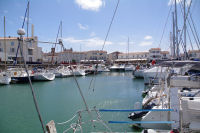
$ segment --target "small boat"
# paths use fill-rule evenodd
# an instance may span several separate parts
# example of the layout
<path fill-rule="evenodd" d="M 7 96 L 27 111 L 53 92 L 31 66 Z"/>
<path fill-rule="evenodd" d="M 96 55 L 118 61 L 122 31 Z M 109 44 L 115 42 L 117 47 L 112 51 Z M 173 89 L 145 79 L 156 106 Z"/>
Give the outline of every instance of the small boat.
<path fill-rule="evenodd" d="M 0 75 L 0 84 L 5 85 L 6 85 L 10 84 L 11 80 L 11 77 L 6 74 L 2 73 Z"/>

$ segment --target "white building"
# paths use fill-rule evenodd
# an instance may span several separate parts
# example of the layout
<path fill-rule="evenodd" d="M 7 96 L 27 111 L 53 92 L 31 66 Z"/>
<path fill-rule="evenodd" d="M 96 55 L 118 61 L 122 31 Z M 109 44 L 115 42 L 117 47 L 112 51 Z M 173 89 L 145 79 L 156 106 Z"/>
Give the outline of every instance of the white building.
<path fill-rule="evenodd" d="M 103 61 L 107 60 L 107 51 L 97 50 L 91 50 L 93 51 L 88 51 L 84 52 L 86 53 L 86 59 L 89 60 L 105 60 Z"/>
<path fill-rule="evenodd" d="M 22 61 L 22 57 L 20 51 L 19 42 L 17 37 L 6 37 L 5 39 L 2 37 L 0 37 L 0 55 L 1 55 L 0 59 L 1 61 L 5 61 L 6 58 L 6 61 L 14 61 L 15 59 L 19 62 L 20 61 Z M 20 45 L 22 49 L 22 52 L 26 62 L 36 62 L 41 61 L 41 56 L 42 58 L 41 51 L 42 53 L 42 48 L 38 47 L 38 39 L 35 35 L 35 37 L 30 37 L 28 38 L 24 37 L 23 39 L 23 43 L 21 44 Z M 17 50 L 18 52 L 17 56 L 16 57 Z M 6 57 L 5 59 L 5 55 L 6 53 Z"/>
<path fill-rule="evenodd" d="M 189 50 L 188 53 L 190 59 L 200 59 L 200 50 Z"/>
<path fill-rule="evenodd" d="M 151 60 L 160 60 L 169 59 L 170 57 L 169 52 L 167 51 L 161 51 L 161 49 L 159 48 L 151 48 L 149 51 L 149 55 L 148 59 Z"/>
<path fill-rule="evenodd" d="M 132 53 L 127 54 L 129 53 L 122 53 L 118 55 L 118 59 L 147 59 L 148 58 L 148 54 L 150 53 L 146 52 L 130 52 Z"/>

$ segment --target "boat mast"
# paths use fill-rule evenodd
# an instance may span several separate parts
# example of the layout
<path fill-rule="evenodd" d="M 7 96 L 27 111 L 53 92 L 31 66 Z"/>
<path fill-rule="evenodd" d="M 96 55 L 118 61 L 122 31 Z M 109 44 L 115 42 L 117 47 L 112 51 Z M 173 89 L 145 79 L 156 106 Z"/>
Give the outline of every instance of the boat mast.
<path fill-rule="evenodd" d="M 128 38 L 128 65 L 129 63 L 129 36 Z"/>
<path fill-rule="evenodd" d="M 177 15 L 177 1 L 175 0 L 175 25 L 176 33 L 176 37 L 175 35 L 176 41 L 175 40 L 176 44 L 176 58 L 180 59 L 179 58 L 179 48 L 178 35 L 178 31 L 179 33 L 178 28 Z"/>
<path fill-rule="evenodd" d="M 7 63 L 6 50 L 7 50 L 6 47 L 6 35 L 5 22 L 5 15 L 4 17 L 4 47 L 5 59 L 5 71 L 7 68 L 7 64 L 6 63 Z"/>
<path fill-rule="evenodd" d="M 187 0 L 184 0 L 184 55 L 185 57 L 183 58 L 187 59 L 187 55 L 186 42 L 187 41 L 186 38 L 186 3 L 185 5 L 186 1 Z"/>
<path fill-rule="evenodd" d="M 173 27 L 172 38 L 173 36 L 172 48 L 172 52 L 173 58 L 176 58 L 175 43 L 175 23 L 174 16 L 174 12 L 172 12 L 172 17 Z"/>

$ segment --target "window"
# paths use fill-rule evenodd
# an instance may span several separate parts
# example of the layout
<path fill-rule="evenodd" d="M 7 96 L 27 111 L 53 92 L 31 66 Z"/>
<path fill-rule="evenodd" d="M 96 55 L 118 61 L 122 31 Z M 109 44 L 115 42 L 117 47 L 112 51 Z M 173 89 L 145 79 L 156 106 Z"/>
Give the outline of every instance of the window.
<path fill-rule="evenodd" d="M 32 57 L 29 57 L 29 62 L 32 62 Z"/>
<path fill-rule="evenodd" d="M 14 46 L 14 42 L 11 42 L 11 46 Z"/>
<path fill-rule="evenodd" d="M 0 52 L 3 52 L 3 48 L 0 48 Z"/>
<path fill-rule="evenodd" d="M 10 48 L 10 52 L 13 53 L 15 52 L 15 48 Z"/>
<path fill-rule="evenodd" d="M 32 49 L 28 49 L 28 55 L 33 55 L 33 50 Z"/>

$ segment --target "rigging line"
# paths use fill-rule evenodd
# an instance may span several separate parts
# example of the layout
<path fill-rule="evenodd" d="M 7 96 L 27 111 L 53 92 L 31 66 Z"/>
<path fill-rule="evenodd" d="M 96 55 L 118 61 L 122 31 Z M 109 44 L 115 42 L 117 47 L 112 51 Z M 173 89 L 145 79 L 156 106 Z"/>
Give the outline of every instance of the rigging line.
<path fill-rule="evenodd" d="M 196 34 L 196 37 L 199 43 L 200 46 L 200 42 L 198 32 L 197 33 L 196 29 L 192 16 L 190 12 L 190 18 L 192 21 L 193 27 Z"/>
<path fill-rule="evenodd" d="M 195 27 L 194 22 L 192 18 L 191 13 L 190 14 L 189 9 L 191 8 L 189 7 L 186 18 L 189 24 L 189 26 L 192 32 L 194 38 L 197 46 L 198 48 L 199 49 L 200 49 L 199 46 L 200 44 L 198 34 Z M 190 18 L 192 21 L 193 27 L 195 31 L 195 34 L 193 30 L 190 22 L 187 18 L 187 17 L 189 13 Z M 182 7 L 181 10 L 182 15 L 183 13 L 182 9 L 183 7 L 182 1 L 180 5 Z M 191 6 L 192 0 L 190 3 L 190 7 Z M 196 33 L 196 37 L 195 35 Z"/>
<path fill-rule="evenodd" d="M 20 43 L 21 41 L 23 46 L 23 39 L 21 35 L 19 39 L 18 37 L 18 40 L 20 48 L 20 52 L 24 63 L 24 67 L 26 72 L 28 76 L 28 79 L 32 94 L 33 98 L 34 104 L 36 108 L 37 113 L 42 127 L 44 133 L 47 132 L 45 130 L 43 121 L 40 113 L 38 104 L 36 98 L 34 90 L 32 84 L 28 70 L 27 65 L 26 67 L 26 62 L 23 55 L 22 48 L 20 45 Z"/>
<path fill-rule="evenodd" d="M 113 22 L 119 5 L 120 0 L 118 0 L 109 26 L 104 40 L 104 42 L 101 50 L 103 52 L 104 46 L 105 46 Z M 97 71 L 98 68 L 98 63 L 97 62 L 96 71 Z M 94 84 L 94 88 L 93 89 L 94 90 L 95 87 L 95 82 L 93 84 Z M 95 80 L 94 80 L 95 81 Z"/>
<path fill-rule="evenodd" d="M 60 31 L 61 24 L 60 22 L 59 26 L 56 38 L 56 42 L 54 46 L 54 50 L 52 54 L 52 59 L 51 63 L 53 64 L 53 60 L 56 48 L 56 46 L 58 38 Z"/>
<path fill-rule="evenodd" d="M 22 30 L 23 29 L 26 19 L 28 9 L 29 5 L 29 1 L 28 0 L 27 7 L 25 13 L 23 22 L 22 26 Z M 19 45 L 18 43 L 17 52 L 16 53 L 14 65 L 16 65 L 18 52 L 19 50 Z M 27 28 L 28 28 L 28 27 L 27 26 Z"/>
<path fill-rule="evenodd" d="M 117 11 L 120 0 L 118 0 L 116 7 L 114 11 L 114 13 L 111 20 L 107 33 L 102 47 L 102 51 L 103 51 L 105 44 L 107 40 L 107 38 L 109 34 L 111 28 L 115 15 Z"/>
<path fill-rule="evenodd" d="M 168 13 L 165 23 L 161 37 L 158 47 L 160 47 L 162 41 L 165 31 L 167 24 L 170 13 L 171 13 L 172 5 L 171 6 Z"/>
<path fill-rule="evenodd" d="M 191 25 L 190 21 L 187 19 L 187 21 L 192 32 L 192 34 L 197 45 L 198 49 L 200 49 L 198 44 L 198 40 L 197 40 Z M 183 14 L 182 7 L 183 7 L 182 3 L 178 5 L 180 5 L 182 16 Z M 183 27 L 181 31 L 180 37 L 180 39 L 183 33 Z M 179 40 L 178 44 L 180 44 L 181 40 Z M 190 15 L 191 17 L 191 14 Z"/>
<path fill-rule="evenodd" d="M 96 113 L 97 117 L 97 121 L 98 121 L 104 126 L 112 133 L 112 131 L 109 127 L 109 126 L 106 125 L 106 124 L 101 118 L 100 112 L 96 110 L 96 106 L 94 106 L 94 109 Z"/>
<path fill-rule="evenodd" d="M 190 35 L 189 34 L 188 29 L 186 29 L 187 31 L 188 36 L 192 50 L 193 50 L 193 47 Z"/>
<path fill-rule="evenodd" d="M 23 22 L 22 27 L 23 29 L 26 19 L 28 8 L 29 2 L 28 0 L 27 7 L 25 13 Z"/>

